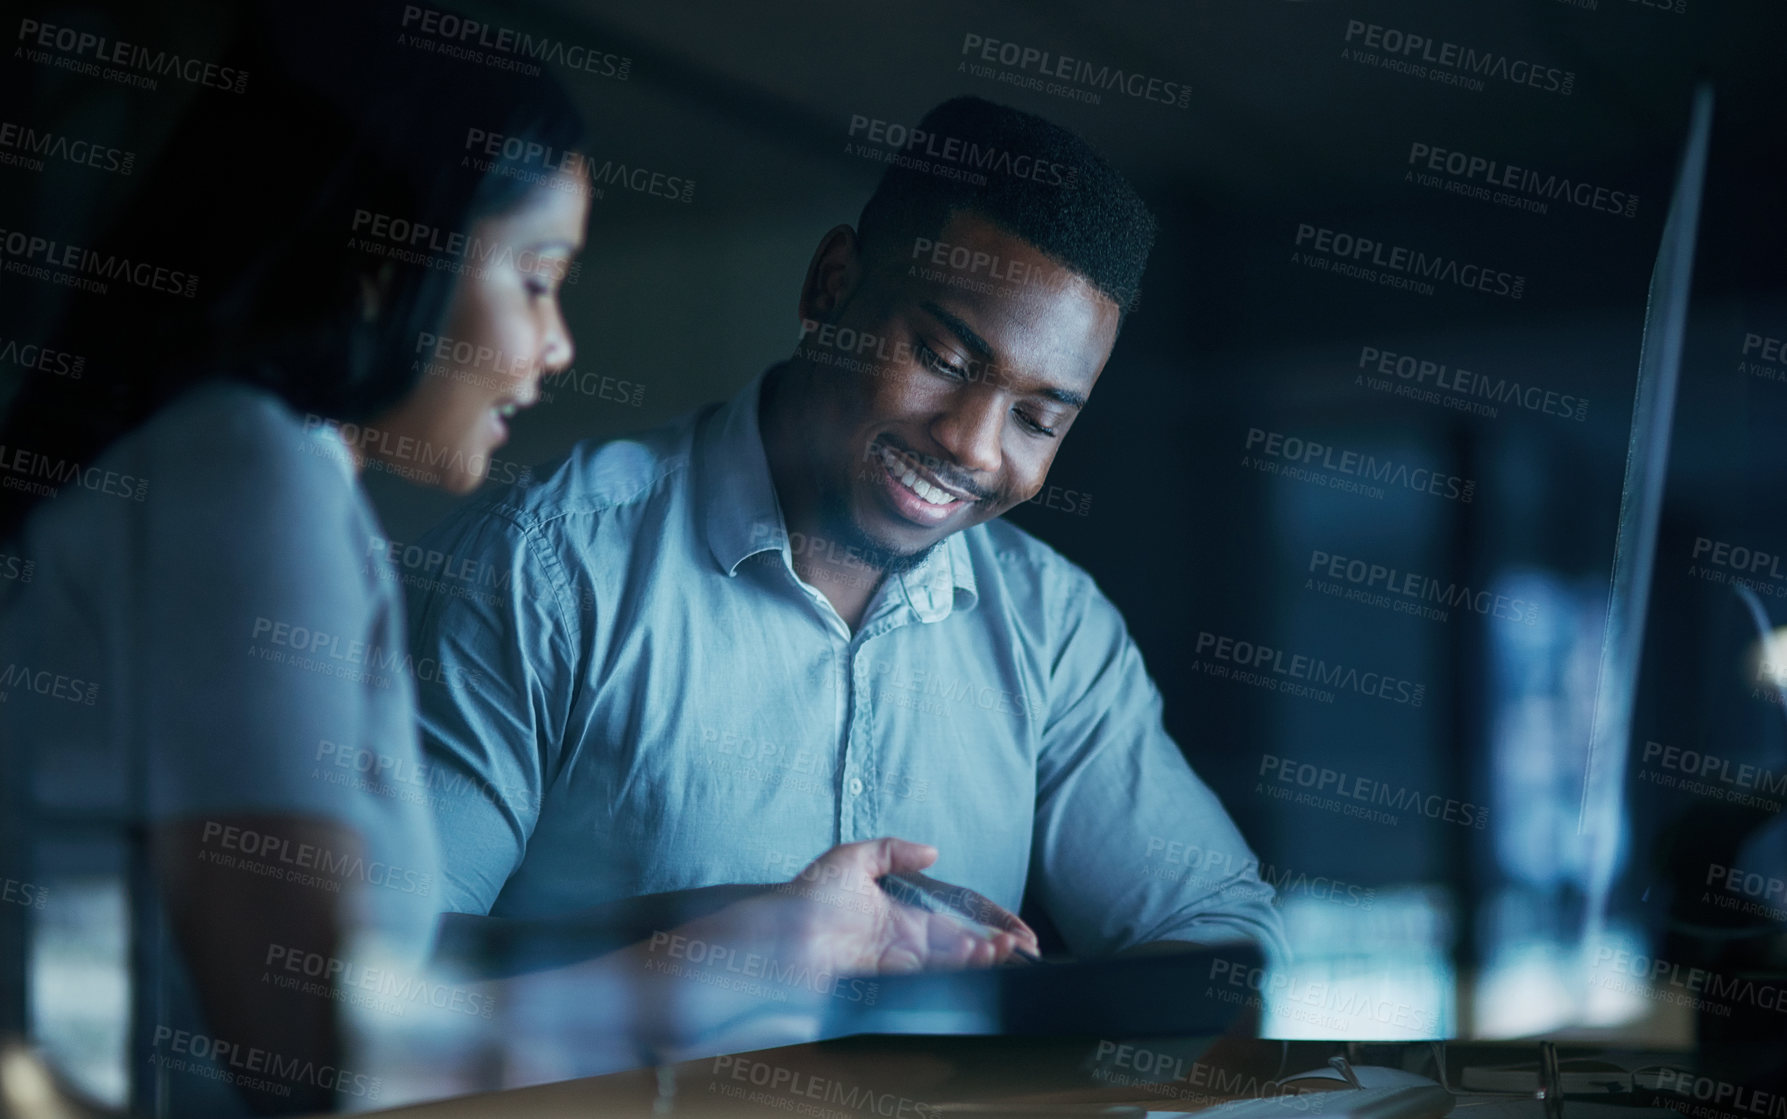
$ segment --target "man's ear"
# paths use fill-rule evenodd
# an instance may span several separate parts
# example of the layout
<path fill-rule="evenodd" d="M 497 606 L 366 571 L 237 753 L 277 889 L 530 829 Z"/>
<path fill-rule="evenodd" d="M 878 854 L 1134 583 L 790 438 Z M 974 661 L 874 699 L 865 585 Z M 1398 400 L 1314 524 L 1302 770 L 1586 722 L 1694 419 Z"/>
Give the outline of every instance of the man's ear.
<path fill-rule="evenodd" d="M 803 322 L 826 320 L 847 301 L 860 280 L 862 273 L 861 242 L 857 232 L 848 224 L 840 224 L 827 232 L 819 243 L 809 264 L 798 305 L 799 316 Z"/>

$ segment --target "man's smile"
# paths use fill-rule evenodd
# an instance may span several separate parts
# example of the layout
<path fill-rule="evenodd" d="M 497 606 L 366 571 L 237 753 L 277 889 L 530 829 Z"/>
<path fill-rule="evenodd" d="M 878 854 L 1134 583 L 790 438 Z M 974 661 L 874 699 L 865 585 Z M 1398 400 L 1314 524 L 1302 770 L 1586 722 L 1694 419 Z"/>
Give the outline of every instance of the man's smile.
<path fill-rule="evenodd" d="M 915 455 L 896 448 L 882 440 L 871 447 L 870 458 L 879 468 L 874 475 L 896 510 L 905 519 L 925 527 L 938 525 L 958 512 L 983 499 L 981 495 L 962 486 L 947 483 Z"/>

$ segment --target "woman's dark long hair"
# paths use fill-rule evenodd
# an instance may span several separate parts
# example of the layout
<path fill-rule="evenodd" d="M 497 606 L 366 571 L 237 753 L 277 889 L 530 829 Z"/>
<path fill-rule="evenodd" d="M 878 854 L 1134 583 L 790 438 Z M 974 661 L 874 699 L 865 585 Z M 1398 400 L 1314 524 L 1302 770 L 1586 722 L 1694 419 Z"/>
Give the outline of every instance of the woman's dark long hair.
<path fill-rule="evenodd" d="M 400 4 L 334 0 L 300 5 L 273 4 L 246 20 L 229 63 L 249 74 L 245 92 L 203 89 L 98 251 L 196 278 L 191 296 L 114 282 L 104 294 L 71 293 L 58 348 L 88 358 L 81 380 L 39 375 L 27 382 L 0 424 L 0 444 L 84 467 L 164 406 L 203 380 L 229 379 L 262 386 L 297 411 L 349 422 L 369 420 L 406 396 L 418 381 L 417 339 L 438 327 L 455 285 L 454 255 L 439 248 L 481 219 L 514 208 L 582 138 L 582 123 L 564 91 L 546 73 L 522 74 L 432 53 L 400 35 Z M 0 488 L 0 543 L 17 534 L 40 496 Z M 429 231 L 428 243 L 405 245 L 388 233 Z M 510 139 L 493 156 L 473 135 Z"/>

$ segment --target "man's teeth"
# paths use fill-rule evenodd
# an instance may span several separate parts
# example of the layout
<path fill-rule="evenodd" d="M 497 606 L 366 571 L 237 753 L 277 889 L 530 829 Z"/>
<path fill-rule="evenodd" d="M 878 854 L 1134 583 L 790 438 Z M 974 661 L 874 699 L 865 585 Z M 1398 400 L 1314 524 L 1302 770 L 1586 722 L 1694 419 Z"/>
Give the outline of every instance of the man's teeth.
<path fill-rule="evenodd" d="M 513 417 L 517 411 L 517 405 L 511 402 L 498 406 L 495 410 L 499 415 L 505 418 Z"/>
<path fill-rule="evenodd" d="M 918 476 L 895 452 L 888 448 L 883 448 L 883 457 L 890 470 L 902 483 L 929 504 L 941 506 L 950 504 L 961 500 L 954 495 L 938 487 L 934 486 Z"/>

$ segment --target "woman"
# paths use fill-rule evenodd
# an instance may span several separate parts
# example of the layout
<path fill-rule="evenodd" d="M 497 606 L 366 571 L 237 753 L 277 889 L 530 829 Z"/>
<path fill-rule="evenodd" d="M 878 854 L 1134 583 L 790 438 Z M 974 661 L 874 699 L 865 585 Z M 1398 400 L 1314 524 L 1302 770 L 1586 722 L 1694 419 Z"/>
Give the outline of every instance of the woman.
<path fill-rule="evenodd" d="M 166 147 L 107 250 L 193 281 L 80 294 L 66 321 L 67 348 L 89 359 L 81 381 L 45 377 L 29 384 L 0 429 L 8 475 L 0 492 L 0 549 L 31 561 L 35 578 L 0 590 L 0 728 L 10 789 L 29 788 L 26 880 L 46 880 L 76 830 L 97 828 L 153 870 L 131 895 L 134 988 L 129 1071 L 134 1102 L 186 1115 L 315 1110 L 368 1101 L 378 1078 L 342 1056 L 334 992 L 298 981 L 372 959 L 419 962 L 434 937 L 438 872 L 432 820 L 402 776 L 421 767 L 414 726 L 414 689 L 437 685 L 407 657 L 399 593 L 380 551 L 382 532 L 356 476 L 374 467 L 463 494 L 480 484 L 513 416 L 538 400 L 541 377 L 570 366 L 573 345 L 558 303 L 582 244 L 590 194 L 573 158 L 578 118 L 556 85 L 392 44 L 395 11 L 306 7 L 301 24 L 277 13 L 245 25 L 237 67 L 253 75 L 252 95 L 203 97 Z M 993 961 L 1019 942 L 1009 933 L 985 943 L 890 904 L 869 884 L 882 873 L 920 870 L 936 852 L 890 840 L 833 850 L 820 861 L 874 902 L 866 909 L 791 892 L 747 900 L 701 920 L 699 935 L 816 954 L 836 971 Z"/>

